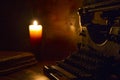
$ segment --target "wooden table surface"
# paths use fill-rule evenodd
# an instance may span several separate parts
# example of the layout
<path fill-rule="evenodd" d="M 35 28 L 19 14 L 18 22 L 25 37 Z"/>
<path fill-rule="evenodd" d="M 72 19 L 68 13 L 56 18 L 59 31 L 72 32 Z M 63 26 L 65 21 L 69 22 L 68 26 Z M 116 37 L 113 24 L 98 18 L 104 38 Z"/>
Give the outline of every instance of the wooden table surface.
<path fill-rule="evenodd" d="M 47 61 L 43 62 L 45 61 L 40 62 L 40 61 L 36 64 L 31 66 L 17 71 L 9 74 L 0 76 L 0 80 L 51 80 L 49 78 L 44 75 L 43 70 L 43 66 L 46 65 L 50 65 L 55 64 L 55 61 Z"/>

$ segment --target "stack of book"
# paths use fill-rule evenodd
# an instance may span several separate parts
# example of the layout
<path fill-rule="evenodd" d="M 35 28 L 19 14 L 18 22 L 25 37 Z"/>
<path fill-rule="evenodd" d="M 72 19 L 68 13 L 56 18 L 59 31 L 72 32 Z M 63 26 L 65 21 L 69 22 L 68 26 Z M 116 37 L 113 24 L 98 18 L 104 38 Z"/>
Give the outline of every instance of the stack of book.
<path fill-rule="evenodd" d="M 12 72 L 17 71 L 21 69 L 32 65 L 37 63 L 37 61 L 33 53 L 27 52 L 23 52 L 9 51 L 0 51 L 0 75 L 7 74 Z"/>

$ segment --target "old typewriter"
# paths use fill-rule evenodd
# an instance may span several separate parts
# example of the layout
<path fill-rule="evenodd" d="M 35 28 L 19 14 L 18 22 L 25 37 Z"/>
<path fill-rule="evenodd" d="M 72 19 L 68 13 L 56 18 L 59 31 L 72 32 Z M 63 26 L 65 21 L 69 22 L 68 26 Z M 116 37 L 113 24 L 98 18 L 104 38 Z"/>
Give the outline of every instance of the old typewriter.
<path fill-rule="evenodd" d="M 120 80 L 120 0 L 111 0 L 107 1 L 107 0 L 106 1 L 84 6 L 78 10 L 80 18 L 80 22 L 82 27 L 82 30 L 79 35 L 80 39 L 80 40 L 77 45 L 78 46 L 78 50 L 74 52 L 65 59 L 60 61 L 57 61 L 55 65 L 45 65 L 43 69 L 45 74 L 46 75 L 52 80 Z"/>

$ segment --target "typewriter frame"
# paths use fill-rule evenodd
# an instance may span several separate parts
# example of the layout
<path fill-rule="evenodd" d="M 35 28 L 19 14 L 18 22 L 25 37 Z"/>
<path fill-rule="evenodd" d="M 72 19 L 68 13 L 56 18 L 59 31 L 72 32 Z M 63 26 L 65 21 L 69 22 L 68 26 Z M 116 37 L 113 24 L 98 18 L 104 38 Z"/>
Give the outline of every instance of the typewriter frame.
<path fill-rule="evenodd" d="M 110 1 L 102 2 L 91 5 L 84 6 L 78 10 L 80 17 L 81 26 L 82 30 L 80 33 L 79 37 L 81 37 L 78 44 L 78 51 L 76 51 L 65 59 L 57 62 L 56 65 L 43 66 L 45 67 L 43 69 L 45 74 L 52 80 L 91 80 L 109 80 L 111 79 L 115 80 L 119 80 L 120 78 L 120 0 L 118 0 L 112 1 L 114 0 Z M 88 63 L 91 59 L 92 63 L 90 64 L 95 63 L 96 65 L 97 61 L 98 60 L 94 60 L 95 56 L 99 57 L 100 60 L 104 60 L 102 61 L 105 62 L 98 66 L 96 71 L 93 71 L 91 72 L 92 76 L 87 74 L 78 76 L 80 74 L 78 69 L 83 70 L 80 67 L 78 68 L 77 69 L 70 65 L 72 63 L 77 63 L 73 65 L 76 65 L 80 62 L 82 63 L 81 61 L 72 62 L 65 62 L 71 60 L 71 58 L 73 59 L 75 55 L 79 56 L 77 55 L 81 56 L 76 60 L 82 60 L 83 57 L 88 57 L 88 59 L 86 58 L 85 60 L 89 60 L 88 61 Z M 105 23 L 103 24 L 94 22 L 93 18 L 96 17 L 95 15 L 99 16 L 97 17 L 102 17 L 105 21 Z M 82 68 L 85 69 L 83 68 L 88 68 L 88 72 L 91 67 L 91 66 L 89 64 L 87 67 L 87 65 L 83 67 Z M 115 75 L 117 78 L 112 77 Z M 94 73 L 92 75 L 92 72 L 96 72 Z M 75 73 L 76 75 L 72 74 Z M 85 61 L 83 59 L 83 62 Z M 85 55 L 87 56 L 82 56 Z M 72 71 L 73 68 L 73 73 Z M 93 61 L 92 59 L 93 57 Z M 93 66 L 95 65 L 91 65 Z M 77 73 L 78 71 L 78 75 Z M 89 57 L 88 56 L 89 54 Z M 68 66 L 69 65 L 71 66 Z M 63 78 L 64 76 L 64 79 Z"/>

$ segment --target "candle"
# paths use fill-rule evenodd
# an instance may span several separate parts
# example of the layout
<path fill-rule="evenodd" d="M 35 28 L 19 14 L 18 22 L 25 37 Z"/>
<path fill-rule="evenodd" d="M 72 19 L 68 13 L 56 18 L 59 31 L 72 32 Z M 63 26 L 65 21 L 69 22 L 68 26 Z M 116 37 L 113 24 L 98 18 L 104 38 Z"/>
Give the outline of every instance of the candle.
<path fill-rule="evenodd" d="M 36 46 L 40 44 L 42 36 L 42 25 L 38 25 L 38 22 L 35 20 L 33 23 L 33 25 L 29 25 L 29 31 L 31 44 L 32 46 Z"/>

